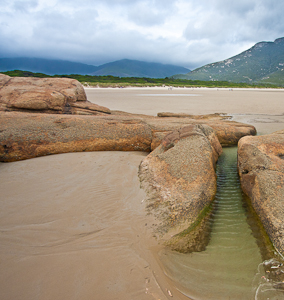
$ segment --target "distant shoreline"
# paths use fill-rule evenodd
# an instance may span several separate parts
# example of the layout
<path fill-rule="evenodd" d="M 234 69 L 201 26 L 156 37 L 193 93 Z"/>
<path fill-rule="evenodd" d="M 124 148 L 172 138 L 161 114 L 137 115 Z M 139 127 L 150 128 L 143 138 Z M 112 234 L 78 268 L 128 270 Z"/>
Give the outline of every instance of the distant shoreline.
<path fill-rule="evenodd" d="M 179 79 L 175 79 L 171 77 L 160 78 L 140 77 L 122 77 L 107 75 L 103 76 L 85 75 L 74 74 L 64 75 L 48 75 L 41 73 L 35 73 L 28 71 L 13 70 L 15 71 L 1 72 L 4 74 L 13 77 L 25 77 L 54 78 L 67 78 L 74 79 L 78 80 L 81 84 L 87 87 L 99 87 L 106 88 L 111 87 L 115 88 L 138 87 L 166 87 L 195 88 L 200 88 L 204 87 L 213 88 L 232 88 L 230 89 L 239 88 L 261 88 L 284 89 L 283 85 L 277 85 L 269 83 L 264 84 L 262 83 L 252 83 L 224 81 L 209 81 L 197 80 Z"/>
<path fill-rule="evenodd" d="M 126 88 L 85 88 L 87 99 L 91 102 L 102 106 L 107 107 L 111 110 L 123 111 L 134 114 L 144 114 L 154 116 L 161 112 L 182 113 L 190 115 L 201 115 L 219 113 L 223 113 L 232 116 L 234 121 L 237 121 L 250 124 L 256 127 L 259 134 L 264 134 L 283 129 L 284 125 L 282 104 L 283 104 L 284 89 L 262 88 L 218 88 L 198 87 L 178 88 L 174 87 L 169 91 L 168 86 L 160 87 L 135 87 L 131 86 Z"/>
<path fill-rule="evenodd" d="M 96 89 L 124 89 L 139 90 L 143 89 L 143 90 L 147 89 L 152 90 L 172 90 L 176 89 L 183 90 L 183 89 L 190 90 L 202 90 L 231 91 L 237 90 L 240 91 L 249 91 L 253 90 L 260 91 L 266 90 L 273 91 L 283 91 L 284 89 L 284 88 L 281 87 L 277 88 L 267 88 L 263 87 L 263 88 L 258 87 L 244 88 L 239 88 L 219 87 L 221 88 L 215 87 L 205 87 L 207 86 L 201 87 L 182 87 L 162 86 L 125 86 L 121 87 L 117 86 L 104 87 L 98 86 L 87 86 L 83 85 L 85 90 L 86 89 L 91 89 L 89 90 Z"/>

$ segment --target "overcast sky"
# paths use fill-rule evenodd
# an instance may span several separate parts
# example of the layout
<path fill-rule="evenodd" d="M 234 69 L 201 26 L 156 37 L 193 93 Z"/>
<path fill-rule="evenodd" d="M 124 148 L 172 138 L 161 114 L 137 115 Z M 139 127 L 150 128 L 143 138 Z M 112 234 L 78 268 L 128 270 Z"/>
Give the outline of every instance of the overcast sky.
<path fill-rule="evenodd" d="M 243 51 L 261 41 L 273 41 L 277 38 L 284 36 L 284 1 L 280 0 L 80 0 L 0 0 L 0 57 L 32 57 L 61 59 L 87 63 L 96 65 L 125 58 L 131 59 L 180 65 L 192 69 L 210 63 L 226 59 Z"/>

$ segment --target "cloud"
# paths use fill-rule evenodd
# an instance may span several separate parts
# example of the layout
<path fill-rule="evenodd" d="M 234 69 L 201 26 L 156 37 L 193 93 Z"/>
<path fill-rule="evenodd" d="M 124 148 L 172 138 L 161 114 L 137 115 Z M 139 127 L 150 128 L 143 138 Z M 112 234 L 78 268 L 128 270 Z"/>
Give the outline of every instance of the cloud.
<path fill-rule="evenodd" d="M 282 16 L 284 5 L 276 1 L 257 1 L 253 0 L 249 1 L 240 0 L 236 2 L 231 2 L 224 0 L 218 0 L 210 1 L 200 0 L 198 6 L 195 8 L 194 15 L 188 22 L 184 32 L 184 37 L 191 43 L 205 44 L 207 48 L 213 51 L 215 57 L 219 60 L 227 58 L 248 48 L 257 42 L 264 40 L 273 40 L 283 35 L 283 28 L 284 24 Z M 207 52 L 208 57 L 212 57 L 212 52 Z M 204 10 L 205 4 L 208 9 Z M 225 57 L 223 53 L 228 53 Z M 217 53 L 218 49 L 220 54 Z"/>
<path fill-rule="evenodd" d="M 0 4 L 0 57 L 17 56 L 42 57 L 63 59 L 91 63 L 96 65 L 107 62 L 125 58 L 176 64 L 191 68 L 197 67 L 211 62 L 225 59 L 247 49 L 256 43 L 265 40 L 270 41 L 283 36 L 284 28 L 283 12 L 284 8 L 284 2 L 277 0 L 241 0 L 237 1 L 217 0 L 201 0 L 197 2 L 192 0 L 98 0 L 2 0 Z"/>
<path fill-rule="evenodd" d="M 135 4 L 137 5 L 131 5 L 128 10 L 128 19 L 134 23 L 141 26 L 146 26 L 146 27 L 160 24 L 164 24 L 167 20 L 169 16 L 176 12 L 175 1 L 171 1 L 167 0 L 163 1 L 159 0 L 147 0 L 145 1 L 140 1 Z"/>
<path fill-rule="evenodd" d="M 29 12 L 29 10 L 37 7 L 38 5 L 38 1 L 34 0 L 27 1 L 19 0 L 20 1 L 16 1 L 13 3 L 13 7 L 15 11 L 25 12 L 25 13 Z"/>
<path fill-rule="evenodd" d="M 232 15 L 236 15 L 240 17 L 242 17 L 246 16 L 249 12 L 254 10 L 258 2 L 260 1 L 256 0 L 242 0 L 234 1 L 218 0 L 214 0 L 210 3 L 212 3 L 214 8 L 218 11 L 227 14 Z"/>

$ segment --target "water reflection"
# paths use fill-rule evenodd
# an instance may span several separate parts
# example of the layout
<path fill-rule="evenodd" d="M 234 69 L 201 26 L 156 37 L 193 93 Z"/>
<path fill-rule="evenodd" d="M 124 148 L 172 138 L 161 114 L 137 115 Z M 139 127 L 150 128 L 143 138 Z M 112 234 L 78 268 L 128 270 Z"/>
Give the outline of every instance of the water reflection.
<path fill-rule="evenodd" d="M 209 300 L 214 299 L 284 299 L 284 296 L 280 280 L 282 279 L 282 267 L 275 258 L 271 260 L 273 252 L 264 241 L 261 231 L 255 221 L 252 212 L 244 200 L 237 172 L 237 148 L 225 148 L 217 166 L 218 186 L 214 204 L 215 208 L 212 217 L 212 223 L 209 243 L 205 251 L 183 254 L 165 249 L 160 252 L 160 256 L 166 275 L 172 279 L 183 294 L 193 299 Z M 277 270 L 274 266 L 278 265 Z"/>

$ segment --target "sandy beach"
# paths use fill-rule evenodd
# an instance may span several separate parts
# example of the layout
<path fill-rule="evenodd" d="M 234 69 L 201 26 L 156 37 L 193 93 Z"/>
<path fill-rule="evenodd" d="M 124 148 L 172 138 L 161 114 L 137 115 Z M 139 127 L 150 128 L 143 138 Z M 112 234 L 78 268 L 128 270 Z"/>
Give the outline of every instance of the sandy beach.
<path fill-rule="evenodd" d="M 1 216 L 0 220 L 1 236 L 0 250 L 1 256 L 0 299 L 163 299 L 158 282 L 159 274 L 154 271 L 158 269 L 149 248 L 156 246 L 147 226 L 150 226 L 151 219 L 145 216 L 144 192 L 140 188 L 137 172 L 138 165 L 146 154 L 138 152 L 94 152 L 92 153 L 74 153 L 45 157 L 1 165 L 0 175 L 1 189 Z"/>
<path fill-rule="evenodd" d="M 47 299 L 101 299 L 188 299 L 176 290 L 174 286 L 164 274 L 163 269 L 156 257 L 158 246 L 150 228 L 152 217 L 145 214 L 145 193 L 140 188 L 140 184 L 137 174 L 139 165 L 146 153 L 136 152 L 90 152 L 62 154 L 10 163 L 0 163 L 0 186 L 1 190 L 0 205 L 0 299 L 6 300 Z M 225 113 L 232 115 L 234 120 L 254 125 L 260 134 L 267 134 L 284 128 L 284 111 L 283 106 L 284 90 L 207 89 L 165 88 L 132 88 L 116 89 L 86 88 L 88 100 L 111 109 L 143 114 L 155 115 L 159 112 L 170 112 L 194 114 Z"/>

